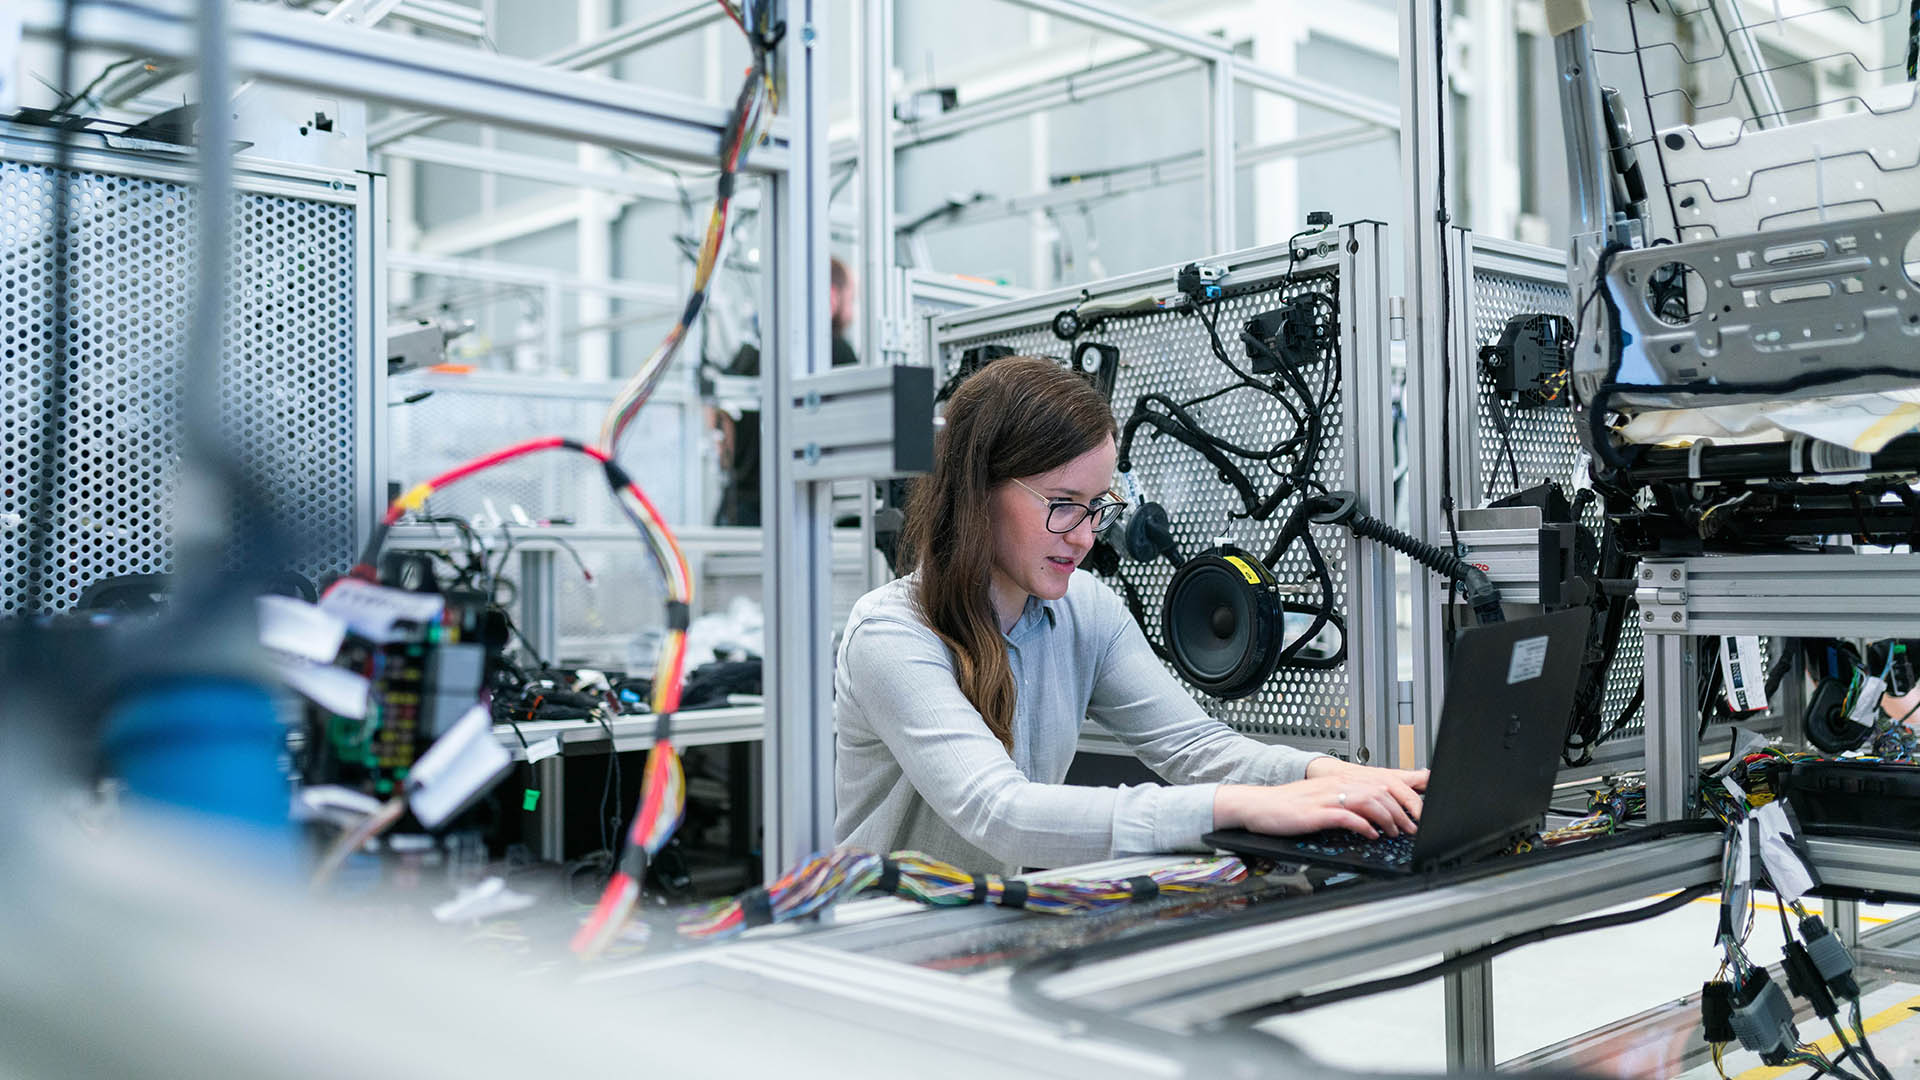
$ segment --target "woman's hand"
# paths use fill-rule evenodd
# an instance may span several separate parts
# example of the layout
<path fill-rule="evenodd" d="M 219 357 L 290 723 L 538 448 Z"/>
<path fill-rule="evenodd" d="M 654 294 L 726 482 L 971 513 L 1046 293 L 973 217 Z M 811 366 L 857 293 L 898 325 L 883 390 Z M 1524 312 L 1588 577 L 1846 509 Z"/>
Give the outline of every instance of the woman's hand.
<path fill-rule="evenodd" d="M 1382 835 L 1397 836 L 1416 832 L 1421 806 L 1420 792 L 1426 785 L 1427 771 L 1378 769 L 1322 758 L 1309 765 L 1308 779 L 1278 786 L 1221 785 L 1216 792 L 1215 828 L 1243 828 L 1272 835 L 1296 835 L 1332 828 L 1346 829 L 1370 838 Z"/>

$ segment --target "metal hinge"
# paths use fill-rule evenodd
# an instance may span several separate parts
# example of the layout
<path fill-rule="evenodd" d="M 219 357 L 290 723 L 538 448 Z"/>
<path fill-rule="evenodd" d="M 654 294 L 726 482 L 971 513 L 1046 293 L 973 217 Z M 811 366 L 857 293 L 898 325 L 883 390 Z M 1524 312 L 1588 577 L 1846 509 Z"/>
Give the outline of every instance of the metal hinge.
<path fill-rule="evenodd" d="M 1681 562 L 1643 562 L 1638 570 L 1635 594 L 1640 610 L 1640 620 L 1644 632 L 1686 632 L 1688 628 L 1687 595 L 1687 567 Z"/>
<path fill-rule="evenodd" d="M 1405 315 L 1406 301 L 1404 296 L 1390 296 L 1387 300 L 1387 305 L 1389 328 L 1389 338 L 1393 341 L 1406 341 L 1406 320 Z"/>

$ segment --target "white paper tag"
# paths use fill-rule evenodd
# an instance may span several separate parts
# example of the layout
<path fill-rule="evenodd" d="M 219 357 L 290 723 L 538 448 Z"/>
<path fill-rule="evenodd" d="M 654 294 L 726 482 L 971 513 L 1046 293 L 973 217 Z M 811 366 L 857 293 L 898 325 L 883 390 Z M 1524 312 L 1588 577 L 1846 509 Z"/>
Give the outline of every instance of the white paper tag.
<path fill-rule="evenodd" d="M 1752 861 L 1752 851 L 1750 835 L 1752 818 L 1741 820 L 1736 828 L 1737 844 L 1736 860 L 1734 870 L 1734 884 L 1741 887 L 1751 881 Z"/>
<path fill-rule="evenodd" d="M 559 737 L 555 736 L 531 744 L 526 750 L 526 760 L 530 765 L 560 754 L 561 749 Z"/>
<path fill-rule="evenodd" d="M 506 888 L 504 878 L 495 876 L 461 889 L 454 899 L 435 907 L 432 913 L 435 919 L 443 923 L 479 921 L 526 908 L 535 904 L 535 898 Z"/>
<path fill-rule="evenodd" d="M 319 608 L 340 618 L 354 632 L 374 643 L 386 643 L 396 639 L 395 626 L 402 622 L 425 624 L 440 616 L 444 609 L 444 598 L 437 594 L 412 592 L 384 587 L 355 579 L 346 579 L 333 586 L 320 601 Z"/>
<path fill-rule="evenodd" d="M 1520 640 L 1514 644 L 1507 679 L 1508 686 L 1540 677 L 1544 670 L 1550 639 L 1547 635 Z"/>
<path fill-rule="evenodd" d="M 1737 762 L 1752 754 L 1766 749 L 1771 743 L 1767 737 L 1732 724 L 1732 750 L 1730 760 Z"/>
<path fill-rule="evenodd" d="M 1812 873 L 1793 844 L 1794 828 L 1781 803 L 1777 800 L 1764 805 L 1755 811 L 1749 823 L 1758 832 L 1760 856 L 1772 885 L 1785 900 L 1798 900 L 1817 884 Z"/>
<path fill-rule="evenodd" d="M 370 684 L 368 680 L 357 673 L 329 665 L 290 659 L 280 660 L 275 666 L 288 686 L 323 709 L 335 715 L 351 719 L 362 719 L 366 716 Z"/>
<path fill-rule="evenodd" d="M 1720 653 L 1720 663 L 1727 704 L 1733 712 L 1742 713 L 1764 710 L 1768 707 L 1765 689 L 1765 673 L 1758 635 L 1723 637 Z"/>
<path fill-rule="evenodd" d="M 1885 682 L 1877 676 L 1868 675 L 1863 680 L 1849 714 L 1850 719 L 1859 724 L 1870 727 L 1874 725 L 1879 717 L 1881 700 L 1887 689 Z"/>
<path fill-rule="evenodd" d="M 487 706 L 476 704 L 417 760 L 406 781 L 408 803 L 417 819 L 429 829 L 437 828 L 497 782 L 512 766 L 512 757 L 493 735 L 491 719 Z"/>
<path fill-rule="evenodd" d="M 1739 801 L 1742 807 L 1746 807 L 1748 800 L 1747 794 L 1741 786 L 1730 777 L 1723 777 L 1721 781 L 1723 787 Z"/>
<path fill-rule="evenodd" d="M 337 656 L 346 631 L 346 624 L 335 615 L 298 599 L 276 595 L 256 597 L 256 610 L 260 642 L 267 648 L 311 661 L 330 663 Z"/>

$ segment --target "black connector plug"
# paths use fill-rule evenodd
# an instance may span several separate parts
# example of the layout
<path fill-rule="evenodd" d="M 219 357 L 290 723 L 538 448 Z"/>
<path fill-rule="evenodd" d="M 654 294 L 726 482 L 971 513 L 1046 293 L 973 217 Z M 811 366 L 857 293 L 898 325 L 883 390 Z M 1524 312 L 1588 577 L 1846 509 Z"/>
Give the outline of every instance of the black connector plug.
<path fill-rule="evenodd" d="M 1187 264 L 1177 272 L 1176 289 L 1195 303 L 1205 300 L 1217 300 L 1221 298 L 1223 291 L 1219 283 L 1226 275 L 1225 268 L 1217 264 L 1195 262 Z"/>
<path fill-rule="evenodd" d="M 1806 947 L 1797 941 L 1788 941 L 1783 950 L 1783 969 L 1792 992 L 1810 1003 L 1816 1015 L 1823 1019 L 1832 1017 L 1838 1010 L 1833 994 L 1819 972 Z"/>
<path fill-rule="evenodd" d="M 1808 915 L 1800 921 L 1800 933 L 1806 944 L 1806 951 L 1820 977 L 1835 998 L 1848 1001 L 1858 1000 L 1860 989 L 1854 974 L 1854 960 L 1849 950 L 1825 925 L 1818 915 Z"/>
<path fill-rule="evenodd" d="M 1738 1038 L 1731 1022 L 1734 1007 L 1732 986 L 1725 981 L 1717 980 L 1703 984 L 1701 1000 L 1704 1039 L 1708 1042 L 1721 1044 L 1733 1042 Z"/>
<path fill-rule="evenodd" d="M 1151 562 L 1164 556 L 1176 567 L 1182 562 L 1171 528 L 1170 518 L 1163 506 L 1156 502 L 1145 502 L 1137 509 L 1128 522 L 1125 531 L 1126 553 L 1137 562 Z"/>

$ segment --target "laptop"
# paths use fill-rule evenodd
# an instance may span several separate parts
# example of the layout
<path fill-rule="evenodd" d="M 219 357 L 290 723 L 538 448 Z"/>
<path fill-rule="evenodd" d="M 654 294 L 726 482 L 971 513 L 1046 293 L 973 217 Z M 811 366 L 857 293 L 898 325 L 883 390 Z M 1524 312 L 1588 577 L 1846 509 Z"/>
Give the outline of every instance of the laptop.
<path fill-rule="evenodd" d="M 1584 655 L 1590 612 L 1578 607 L 1559 612 L 1466 630 L 1457 640 L 1418 831 L 1412 836 L 1369 838 L 1342 829 L 1291 837 L 1268 836 L 1238 829 L 1214 831 L 1204 841 L 1239 855 L 1382 874 L 1412 874 L 1455 866 L 1498 852 L 1536 829 L 1550 802 L 1562 748 L 1572 716 L 1577 675 Z"/>

